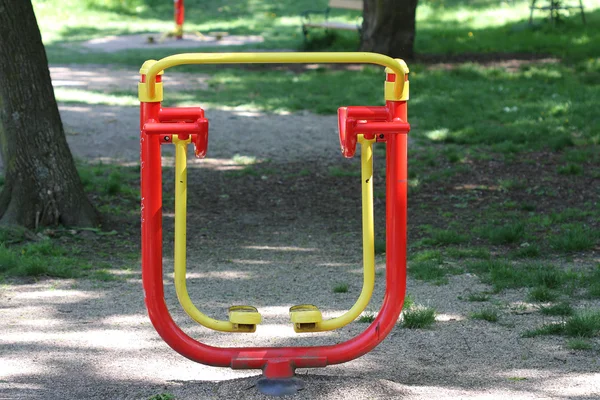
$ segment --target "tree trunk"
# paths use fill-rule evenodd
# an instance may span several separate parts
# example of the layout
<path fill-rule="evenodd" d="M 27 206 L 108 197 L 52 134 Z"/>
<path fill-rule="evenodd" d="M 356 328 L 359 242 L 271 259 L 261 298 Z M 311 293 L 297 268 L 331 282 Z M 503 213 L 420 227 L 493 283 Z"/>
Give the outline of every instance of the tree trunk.
<path fill-rule="evenodd" d="M 99 222 L 99 216 L 85 194 L 68 147 L 53 90 L 45 51 L 31 2 L 27 0 L 0 0 L 0 148 L 5 170 L 4 188 L 0 196 L 0 224 L 20 225 L 30 228 L 61 224 L 68 226 L 96 226 Z"/>
<path fill-rule="evenodd" d="M 409 59 L 413 57 L 413 48 L 415 36 L 415 25 L 416 9 L 418 0 L 364 0 L 363 11 L 363 22 L 361 36 L 361 50 L 380 53 L 396 58 Z"/>

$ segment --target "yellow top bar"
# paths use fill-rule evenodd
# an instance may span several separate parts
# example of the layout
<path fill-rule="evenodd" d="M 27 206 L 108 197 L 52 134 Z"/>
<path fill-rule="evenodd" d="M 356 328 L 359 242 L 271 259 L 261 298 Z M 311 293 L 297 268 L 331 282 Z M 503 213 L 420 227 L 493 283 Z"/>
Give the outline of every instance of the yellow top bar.
<path fill-rule="evenodd" d="M 146 83 L 146 93 L 151 100 L 155 97 L 155 83 L 156 75 L 168 68 L 175 66 L 189 64 L 240 64 L 263 63 L 363 63 L 381 65 L 389 68 L 397 75 L 394 93 L 399 97 L 403 91 L 405 80 L 405 76 L 409 71 L 405 62 L 400 59 L 395 59 L 381 54 L 365 52 L 269 52 L 267 53 L 184 53 L 166 57 L 149 65 L 148 60 L 144 65 L 146 72 Z"/>

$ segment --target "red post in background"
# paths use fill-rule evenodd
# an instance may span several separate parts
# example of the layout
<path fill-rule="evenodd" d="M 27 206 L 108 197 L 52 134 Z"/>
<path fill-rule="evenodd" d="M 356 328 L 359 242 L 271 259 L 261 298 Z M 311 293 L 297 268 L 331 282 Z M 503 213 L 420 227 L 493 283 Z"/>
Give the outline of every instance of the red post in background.
<path fill-rule="evenodd" d="M 175 37 L 178 39 L 182 39 L 183 37 L 184 9 L 184 0 L 174 0 L 175 6 L 174 14 L 175 24 L 176 25 L 175 30 Z"/>

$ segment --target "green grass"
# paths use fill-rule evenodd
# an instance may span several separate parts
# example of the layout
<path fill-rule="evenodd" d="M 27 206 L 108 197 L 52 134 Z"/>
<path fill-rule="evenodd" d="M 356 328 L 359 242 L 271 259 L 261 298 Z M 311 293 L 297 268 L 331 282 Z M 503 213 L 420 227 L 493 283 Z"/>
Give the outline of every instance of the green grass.
<path fill-rule="evenodd" d="M 373 322 L 376 316 L 372 313 L 367 313 L 369 312 L 362 314 L 357 320 L 357 322 L 362 323 L 369 323 Z"/>
<path fill-rule="evenodd" d="M 147 399 L 149 400 L 174 400 L 175 398 L 175 396 L 169 393 L 160 393 L 162 394 L 157 394 L 152 396 Z"/>
<path fill-rule="evenodd" d="M 600 334 L 600 310 L 587 310 L 573 316 L 566 321 L 564 325 L 564 331 L 567 336 L 574 337 L 588 337 L 586 338 L 597 336 Z"/>
<path fill-rule="evenodd" d="M 568 348 L 572 350 L 589 350 L 593 348 L 593 346 L 588 340 L 581 338 L 574 338 L 567 341 L 567 348 Z"/>
<path fill-rule="evenodd" d="M 15 243 L 19 243 L 25 240 L 27 231 L 24 228 L 16 226 L 12 226 L 8 227 L 0 227 L 0 245 L 9 245 Z"/>
<path fill-rule="evenodd" d="M 484 248 L 465 248 L 453 247 L 449 247 L 445 249 L 445 254 L 450 257 L 458 259 L 490 259 L 490 253 L 488 249 Z"/>
<path fill-rule="evenodd" d="M 468 239 L 468 236 L 460 233 L 453 229 L 439 229 L 431 228 L 433 229 L 428 229 L 430 237 L 424 240 L 424 244 L 436 246 L 441 246 L 457 244 L 465 243 Z"/>
<path fill-rule="evenodd" d="M 499 313 L 497 309 L 493 308 L 485 308 L 481 310 L 470 314 L 470 318 L 475 319 L 484 320 L 490 322 L 497 322 L 499 318 Z"/>
<path fill-rule="evenodd" d="M 409 263 L 408 271 L 411 277 L 419 280 L 431 282 L 437 285 L 447 284 L 448 280 L 447 275 L 455 275 L 463 272 L 463 269 L 453 266 L 444 264 L 440 264 L 438 260 L 432 260 L 428 261 L 414 261 Z"/>
<path fill-rule="evenodd" d="M 574 309 L 569 303 L 563 302 L 549 306 L 544 306 L 540 307 L 540 312 L 545 315 L 556 316 L 570 316 L 574 314 Z"/>
<path fill-rule="evenodd" d="M 402 326 L 406 328 L 413 329 L 423 329 L 431 327 L 435 321 L 436 315 L 435 309 L 428 307 L 417 305 L 403 311 L 403 315 Z"/>
<path fill-rule="evenodd" d="M 467 297 L 467 301 L 472 302 L 485 302 L 489 300 L 490 298 L 489 294 L 482 292 L 484 293 L 470 293 Z"/>
<path fill-rule="evenodd" d="M 534 287 L 538 286 L 550 289 L 559 289 L 569 282 L 579 282 L 579 275 L 564 271 L 553 266 L 537 262 L 521 264 L 513 264 L 505 261 L 487 260 L 469 262 L 466 266 L 467 270 L 478 275 L 484 283 L 490 284 L 496 292 L 506 289 L 511 289 L 523 287 Z"/>
<path fill-rule="evenodd" d="M 599 234 L 598 230 L 592 230 L 580 225 L 570 226 L 563 229 L 558 233 L 550 237 L 549 241 L 551 247 L 555 250 L 562 252 L 567 252 L 582 251 L 592 249 L 597 243 Z"/>
<path fill-rule="evenodd" d="M 344 283 L 340 283 L 342 284 L 338 284 L 333 288 L 333 292 L 336 293 L 347 293 L 348 291 L 348 284 Z"/>
<path fill-rule="evenodd" d="M 528 298 L 533 301 L 542 302 L 549 302 L 554 300 L 558 297 L 556 293 L 546 286 L 537 286 L 530 290 L 528 294 Z"/>
<path fill-rule="evenodd" d="M 559 167 L 557 171 L 559 174 L 566 175 L 582 175 L 583 173 L 583 168 L 581 165 L 573 164 L 567 164 L 567 165 Z"/>
<path fill-rule="evenodd" d="M 42 277 L 71 278 L 79 276 L 82 270 L 88 269 L 89 265 L 75 257 L 72 257 L 73 252 L 68 251 L 50 240 L 45 240 L 38 242 L 33 242 L 20 246 L 7 248 L 4 245 L 0 246 L 0 276 L 11 277 Z"/>
<path fill-rule="evenodd" d="M 386 252 L 386 240 L 384 239 L 375 239 L 374 248 L 375 253 L 376 255 L 383 254 Z"/>
<path fill-rule="evenodd" d="M 523 333 L 523 337 L 534 337 L 542 335 L 563 335 L 575 338 L 590 338 L 600 335 L 600 310 L 592 310 L 594 309 L 580 312 L 563 322 L 544 325 L 536 329 L 530 330 Z"/>
<path fill-rule="evenodd" d="M 524 235 L 525 231 L 525 226 L 519 222 L 497 226 L 490 226 L 486 228 L 484 232 L 484 236 L 487 237 L 492 244 L 510 244 L 515 243 L 522 239 Z"/>
<path fill-rule="evenodd" d="M 539 246 L 533 244 L 529 244 L 526 246 L 522 246 L 510 253 L 510 257 L 519 259 L 526 258 L 536 258 L 540 256 L 541 252 Z"/>

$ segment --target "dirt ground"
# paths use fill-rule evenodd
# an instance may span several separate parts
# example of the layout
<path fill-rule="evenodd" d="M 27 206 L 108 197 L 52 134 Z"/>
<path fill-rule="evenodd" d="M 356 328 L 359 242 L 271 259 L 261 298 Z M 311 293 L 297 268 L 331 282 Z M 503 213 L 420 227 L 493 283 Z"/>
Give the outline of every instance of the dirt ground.
<path fill-rule="evenodd" d="M 322 308 L 325 317 L 338 315 L 352 306 L 361 289 L 360 188 L 357 177 L 340 179 L 326 172 L 331 165 L 358 169 L 358 160 L 345 161 L 338 152 L 336 116 L 319 116 L 308 113 L 276 115 L 237 109 L 206 109 L 211 126 L 207 160 L 190 162 L 188 257 L 189 292 L 196 305 L 211 316 L 225 319 L 227 307 L 235 303 L 257 306 L 265 321 L 254 334 L 226 334 L 210 332 L 189 320 L 176 301 L 170 272 L 165 275 L 167 303 L 174 317 L 189 335 L 208 344 L 223 346 L 274 346 L 332 344 L 347 340 L 368 326 L 357 321 L 336 332 L 300 335 L 294 333 L 287 312 L 293 304 L 312 303 Z M 144 399 L 160 393 L 171 393 L 178 399 L 263 399 L 254 386 L 260 372 L 213 368 L 191 362 L 170 349 L 157 335 L 145 312 L 138 261 L 114 259 L 116 273 L 131 268 L 123 279 L 107 282 L 91 280 L 46 280 L 0 287 L 0 317 L 3 323 L 0 333 L 0 398 L 13 399 L 57 398 L 68 399 Z M 408 279 L 408 291 L 417 303 L 433 307 L 439 312 L 433 329 L 411 330 L 397 326 L 383 343 L 373 351 L 352 362 L 320 369 L 297 370 L 306 387 L 295 396 L 299 399 L 587 399 L 600 399 L 600 356 L 596 339 L 594 351 L 568 351 L 563 337 L 521 338 L 521 332 L 556 319 L 535 313 L 523 290 L 509 290 L 491 297 L 502 308 L 499 324 L 469 319 L 468 315 L 482 306 L 458 298 L 487 289 L 476 276 L 467 274 L 451 277 L 448 285 L 437 286 Z M 139 156 L 138 108 L 61 104 L 60 109 L 73 155 L 85 160 L 135 164 Z M 101 86 L 102 68 L 57 66 L 51 69 L 57 85 Z M 165 271 L 172 269 L 172 205 L 165 204 Z M 240 166 L 231 159 L 237 154 L 257 158 L 259 174 L 240 175 Z M 378 274 L 375 293 L 368 310 L 376 313 L 384 296 L 384 275 Z M 123 86 L 136 84 L 137 71 L 114 71 Z M 136 252 L 140 236 L 121 233 L 119 238 Z M 333 286 L 347 282 L 348 293 L 332 293 Z M 377 231 L 382 229 L 382 201 L 378 201 Z M 377 271 L 385 269 L 385 256 L 377 256 Z M 173 86 L 189 77 L 173 74 Z M 582 301 L 576 307 L 598 306 L 598 302 Z M 173 172 L 166 172 L 165 185 L 171 185 Z M 171 151 L 165 150 L 165 163 L 172 162 Z M 409 218 L 418 218 L 419 209 L 411 209 Z M 99 251 L 104 249 L 101 236 L 96 238 Z"/>

